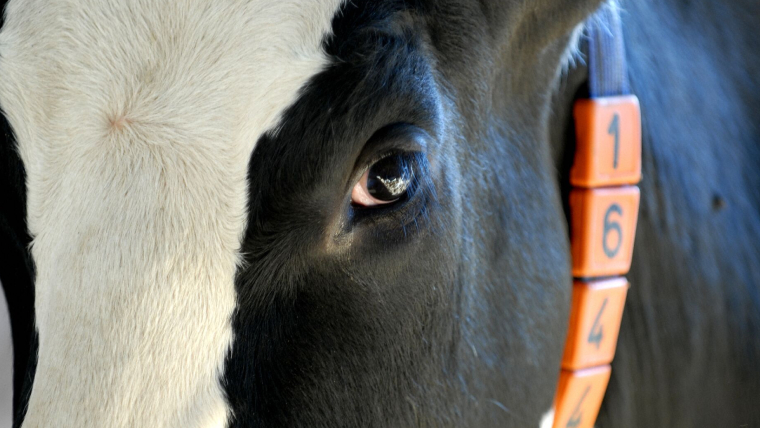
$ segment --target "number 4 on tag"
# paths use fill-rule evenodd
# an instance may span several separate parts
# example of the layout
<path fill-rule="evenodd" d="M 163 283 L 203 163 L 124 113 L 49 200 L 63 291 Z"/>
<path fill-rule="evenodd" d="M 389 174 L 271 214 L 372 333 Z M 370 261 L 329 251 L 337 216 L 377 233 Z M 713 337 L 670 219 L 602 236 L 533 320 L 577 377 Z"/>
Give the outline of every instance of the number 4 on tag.
<path fill-rule="evenodd" d="M 597 314 L 588 337 L 587 342 L 594 344 L 598 350 L 603 338 L 603 327 L 600 321 L 601 318 L 609 299 L 605 298 L 603 301 L 602 305 Z"/>
<path fill-rule="evenodd" d="M 568 329 L 562 363 L 563 369 L 574 370 L 582 369 L 612 362 L 615 352 L 627 292 L 629 285 L 625 278 L 619 278 L 591 281 L 575 281 L 573 285 L 572 302 Z"/>
<path fill-rule="evenodd" d="M 556 413 L 553 428 L 593 428 L 609 379 L 611 371 L 610 366 L 603 366 L 590 369 L 574 371 L 561 370 L 555 403 Z"/>

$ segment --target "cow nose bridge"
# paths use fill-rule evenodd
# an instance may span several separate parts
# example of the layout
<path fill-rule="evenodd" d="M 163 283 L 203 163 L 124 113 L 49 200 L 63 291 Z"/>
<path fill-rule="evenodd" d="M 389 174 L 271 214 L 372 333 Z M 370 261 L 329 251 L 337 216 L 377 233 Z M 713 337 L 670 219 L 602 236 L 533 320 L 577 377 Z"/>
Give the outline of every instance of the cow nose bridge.
<path fill-rule="evenodd" d="M 245 226 L 247 157 L 219 146 L 235 144 L 219 132 L 190 132 L 192 127 L 172 126 L 172 122 L 152 123 L 127 110 L 109 119 L 107 134 L 98 127 L 91 136 L 84 127 L 76 136 L 85 135 L 83 141 L 55 141 L 56 156 L 38 156 L 49 176 L 45 181 L 30 180 L 31 211 L 34 216 L 32 253 L 37 270 L 35 305 L 39 342 L 38 363 L 24 427 L 73 426 L 81 427 L 162 426 L 224 426 L 229 412 L 219 380 L 232 340 L 231 316 L 236 305 L 235 278 L 241 239 Z"/>
<path fill-rule="evenodd" d="M 73 164 L 79 186 L 65 186 L 46 202 L 47 206 L 38 223 L 33 252 L 37 267 L 36 296 L 39 351 L 37 370 L 24 427 L 63 426 L 222 426 L 228 415 L 218 378 L 233 337 L 229 320 L 235 306 L 234 282 L 244 206 L 245 176 L 212 177 L 216 162 L 209 160 L 200 174 L 187 169 L 193 162 L 179 155 L 159 162 L 139 150 L 156 149 L 141 145 L 128 163 L 118 156 L 60 157 L 56 160 Z M 227 190 L 213 186 L 221 182 L 227 183 Z M 63 176 L 74 173 L 65 167 Z"/>

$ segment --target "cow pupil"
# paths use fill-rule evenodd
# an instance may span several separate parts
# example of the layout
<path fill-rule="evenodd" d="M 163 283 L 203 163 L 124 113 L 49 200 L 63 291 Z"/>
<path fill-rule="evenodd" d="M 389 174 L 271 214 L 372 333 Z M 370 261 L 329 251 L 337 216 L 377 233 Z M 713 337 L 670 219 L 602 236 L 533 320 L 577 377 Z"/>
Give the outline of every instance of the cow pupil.
<path fill-rule="evenodd" d="M 384 158 L 372 165 L 369 171 L 367 182 L 367 189 L 371 196 L 382 201 L 393 201 L 398 199 L 406 193 L 413 179 L 413 172 L 411 159 L 407 156 L 396 154 Z"/>

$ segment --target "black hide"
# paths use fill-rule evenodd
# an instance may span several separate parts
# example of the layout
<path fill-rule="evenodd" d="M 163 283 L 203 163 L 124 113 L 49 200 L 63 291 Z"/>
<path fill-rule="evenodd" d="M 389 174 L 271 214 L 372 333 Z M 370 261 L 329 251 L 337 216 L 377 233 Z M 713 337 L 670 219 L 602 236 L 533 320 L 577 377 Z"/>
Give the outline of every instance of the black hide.
<path fill-rule="evenodd" d="M 678 427 L 760 427 L 760 83 L 760 37 L 756 31 L 760 20 L 760 2 L 743 0 L 730 2 L 627 2 L 624 23 L 628 44 L 633 88 L 641 99 L 644 136 L 642 202 L 634 261 L 630 277 L 632 285 L 624 319 L 608 400 L 600 419 L 600 426 L 619 427 L 663 426 Z"/>
<path fill-rule="evenodd" d="M 628 2 L 623 2 L 623 23 L 632 88 L 641 101 L 643 128 L 643 180 L 640 185 L 642 198 L 632 268 L 628 277 L 631 283 L 610 383 L 598 421 L 597 427 L 760 427 L 760 223 L 760 84 L 760 40 L 755 29 L 760 21 L 760 3 L 752 1 L 720 2 Z M 565 198 L 572 146 L 567 144 L 573 133 L 569 107 L 574 96 L 586 96 L 586 71 L 582 64 L 566 78 L 557 97 L 552 140 Z"/>
<path fill-rule="evenodd" d="M 17 152 L 14 137 L 6 119 L 3 114 L 0 118 L 0 202 L 0 269 L 0 277 L 8 307 L 11 323 L 14 356 L 13 373 L 13 413 L 23 418 L 23 405 L 29 397 L 36 358 L 37 340 L 33 325 L 34 301 L 33 285 L 34 269 L 31 255 L 28 250 L 31 240 L 26 228 L 26 198 L 24 166 Z"/>
<path fill-rule="evenodd" d="M 509 32 L 490 23 L 482 5 L 464 2 L 384 2 L 348 3 L 333 22 L 334 36 L 324 43 L 335 64 L 311 81 L 276 133 L 260 139 L 250 165 L 250 215 L 244 250 L 247 268 L 238 275 L 239 307 L 234 321 L 236 340 L 224 380 L 238 427 L 293 426 L 535 426 L 551 406 L 566 326 L 569 292 L 567 233 L 548 150 L 546 128 L 551 88 L 572 24 L 583 17 L 584 8 L 563 10 L 564 22 L 551 22 L 552 9 L 538 4 L 525 13 L 521 4 L 488 5 L 518 26 Z M 348 197 L 360 170 L 372 159 L 389 150 L 419 150 L 418 183 L 406 202 L 373 211 L 351 208 Z M 408 129 L 422 129 L 430 138 L 412 148 Z M 387 137 L 387 128 L 402 124 L 408 128 L 396 139 Z M 520 67 L 497 69 L 494 64 L 520 63 Z"/>

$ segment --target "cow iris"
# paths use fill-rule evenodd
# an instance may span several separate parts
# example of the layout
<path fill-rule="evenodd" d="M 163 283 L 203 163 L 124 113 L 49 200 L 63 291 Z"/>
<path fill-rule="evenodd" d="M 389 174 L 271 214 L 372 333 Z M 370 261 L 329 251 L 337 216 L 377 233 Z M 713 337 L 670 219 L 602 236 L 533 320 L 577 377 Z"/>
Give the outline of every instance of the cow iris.
<path fill-rule="evenodd" d="M 410 185 L 413 175 L 413 170 L 410 162 L 402 155 L 393 155 L 385 158 L 376 163 L 369 169 L 367 179 L 367 189 L 370 195 L 377 199 L 384 201 L 394 201 L 404 194 Z"/>
<path fill-rule="evenodd" d="M 414 179 L 414 161 L 413 154 L 407 153 L 397 153 L 384 157 L 370 166 L 353 188 L 352 193 L 352 203 L 357 206 L 369 207 L 393 203 L 406 195 Z"/>

